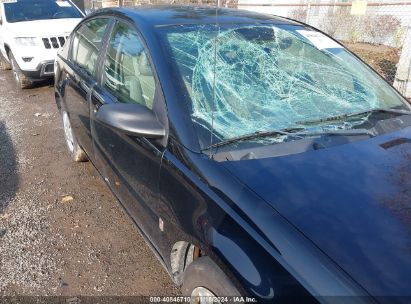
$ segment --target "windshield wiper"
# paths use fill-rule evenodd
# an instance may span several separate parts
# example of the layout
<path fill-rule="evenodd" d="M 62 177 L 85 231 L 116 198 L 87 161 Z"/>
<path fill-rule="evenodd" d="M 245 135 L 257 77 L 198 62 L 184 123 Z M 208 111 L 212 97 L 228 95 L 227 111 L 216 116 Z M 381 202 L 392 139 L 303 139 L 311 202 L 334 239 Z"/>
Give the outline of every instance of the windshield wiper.
<path fill-rule="evenodd" d="M 288 128 L 279 130 L 267 131 L 260 131 L 235 137 L 225 140 L 219 142 L 211 145 L 204 149 L 205 150 L 222 146 L 229 145 L 229 144 L 245 140 L 260 138 L 273 136 L 276 135 L 285 135 L 289 136 L 291 135 L 295 135 L 298 133 L 292 133 L 304 130 L 304 128 L 300 127 L 294 127 L 292 128 Z"/>
<path fill-rule="evenodd" d="M 340 120 L 346 118 L 358 116 L 366 114 L 378 112 L 391 113 L 396 114 L 411 115 L 411 111 L 407 110 L 392 109 L 374 108 L 376 109 L 371 109 L 364 111 L 357 112 L 338 115 L 330 117 L 323 118 L 304 121 L 297 121 L 296 124 L 304 125 L 308 125 L 331 121 Z"/>
<path fill-rule="evenodd" d="M 306 136 L 319 136 L 323 135 L 340 136 L 352 136 L 367 135 L 373 137 L 377 135 L 373 132 L 373 131 L 361 128 L 362 129 L 341 129 L 333 130 L 315 131 L 311 131 L 294 133 L 293 135 L 296 135 L 301 137 Z"/>
<path fill-rule="evenodd" d="M 344 130 L 346 129 L 337 130 L 315 131 L 297 132 L 305 130 L 304 128 L 296 127 L 279 130 L 267 131 L 260 131 L 253 133 L 231 138 L 211 145 L 203 150 L 209 150 L 209 149 L 223 146 L 231 144 L 236 142 L 253 139 L 273 136 L 278 135 L 292 136 L 302 138 L 306 136 L 321 136 L 325 135 L 336 136 L 356 136 L 365 135 L 373 137 L 377 134 L 369 130 L 365 129 L 352 129 Z"/>

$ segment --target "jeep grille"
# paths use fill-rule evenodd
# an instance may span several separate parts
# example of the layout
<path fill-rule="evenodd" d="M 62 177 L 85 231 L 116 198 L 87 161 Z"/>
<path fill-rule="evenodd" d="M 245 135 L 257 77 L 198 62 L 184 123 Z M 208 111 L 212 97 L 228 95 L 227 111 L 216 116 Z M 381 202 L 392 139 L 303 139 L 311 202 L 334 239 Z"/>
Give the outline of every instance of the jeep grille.
<path fill-rule="evenodd" d="M 64 44 L 68 37 L 59 36 L 59 37 L 42 38 L 43 43 L 45 48 L 48 49 L 54 48 L 56 49 L 64 46 Z"/>

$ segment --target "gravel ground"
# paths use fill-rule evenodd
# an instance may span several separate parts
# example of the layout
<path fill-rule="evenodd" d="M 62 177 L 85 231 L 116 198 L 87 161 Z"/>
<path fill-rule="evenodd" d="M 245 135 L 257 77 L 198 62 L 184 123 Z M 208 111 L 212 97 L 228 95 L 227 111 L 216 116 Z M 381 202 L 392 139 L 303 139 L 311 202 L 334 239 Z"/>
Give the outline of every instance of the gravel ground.
<path fill-rule="evenodd" d="M 67 153 L 60 118 L 55 105 L 53 89 L 50 83 L 45 83 L 33 89 L 20 91 L 15 87 L 10 71 L 0 72 L 0 295 L 13 296 L 19 295 L 94 296 L 178 295 L 179 291 L 169 277 L 100 177 L 91 163 L 72 163 Z"/>

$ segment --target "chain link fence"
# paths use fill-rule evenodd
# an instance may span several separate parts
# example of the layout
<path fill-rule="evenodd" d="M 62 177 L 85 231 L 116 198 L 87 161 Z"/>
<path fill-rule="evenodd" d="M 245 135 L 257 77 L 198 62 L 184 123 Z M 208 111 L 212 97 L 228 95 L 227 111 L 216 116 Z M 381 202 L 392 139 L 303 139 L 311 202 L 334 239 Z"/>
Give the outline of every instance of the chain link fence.
<path fill-rule="evenodd" d="M 411 1 L 396 1 L 388 0 L 376 2 L 359 1 L 345 2 L 341 0 L 296 0 L 292 1 L 280 0 L 116 0 L 112 1 L 100 0 L 89 0 L 88 6 L 94 9 L 112 6 L 122 6 L 168 4 L 194 4 L 211 5 L 236 8 L 291 18 L 313 26 L 323 31 L 338 40 L 348 48 L 369 64 L 392 84 L 404 95 L 411 98 Z"/>
<path fill-rule="evenodd" d="M 273 1 L 238 0 L 237 8 L 278 15 L 298 20 L 313 26 L 334 37 L 369 64 L 405 95 L 411 96 L 410 88 L 406 87 L 410 80 L 411 26 L 411 1 L 396 2 L 390 1 L 373 2 L 359 1 L 334 3 L 321 1 L 306 1 L 306 3 L 296 3 Z"/>

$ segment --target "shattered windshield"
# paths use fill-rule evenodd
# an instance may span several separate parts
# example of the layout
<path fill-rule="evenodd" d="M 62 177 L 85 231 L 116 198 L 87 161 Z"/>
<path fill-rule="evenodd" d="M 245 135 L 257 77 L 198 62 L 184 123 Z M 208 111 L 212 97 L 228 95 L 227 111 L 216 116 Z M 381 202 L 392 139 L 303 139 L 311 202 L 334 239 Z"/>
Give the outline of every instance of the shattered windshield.
<path fill-rule="evenodd" d="M 217 142 L 255 132 L 275 130 L 301 126 L 298 122 L 318 119 L 377 108 L 405 107 L 401 97 L 375 73 L 340 45 L 323 34 L 301 26 L 265 24 L 253 25 L 218 25 L 205 24 L 171 26 L 162 29 L 162 34 L 167 43 L 169 54 L 179 75 L 190 107 L 191 119 L 199 131 L 200 142 L 204 149 L 211 143 L 210 134 L 212 130 Z M 354 128 L 355 122 L 343 124 L 345 129 Z"/>

